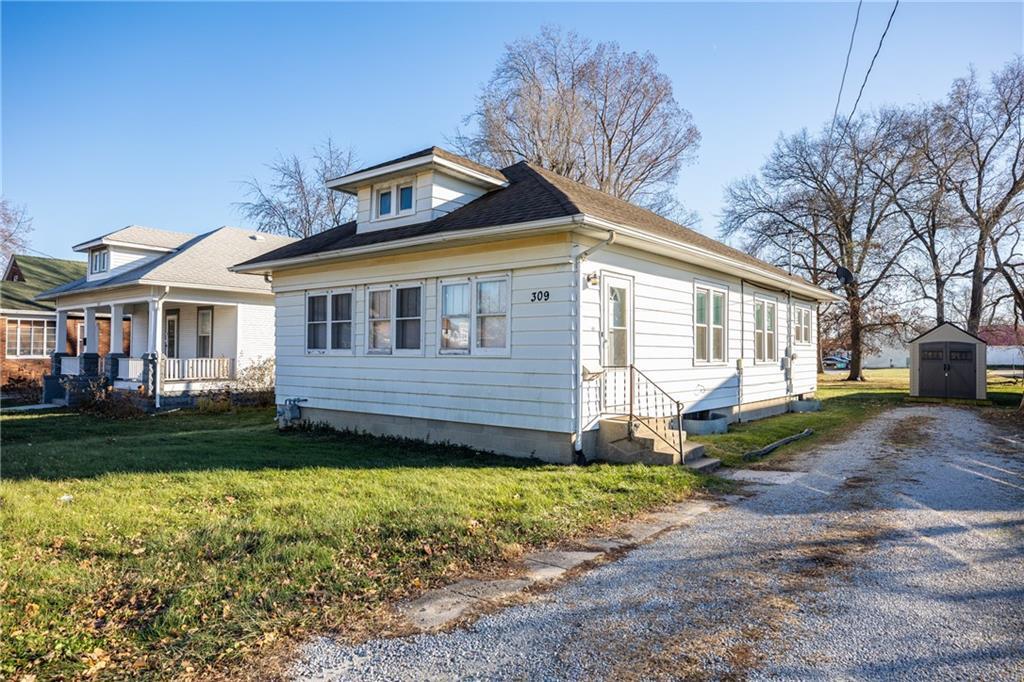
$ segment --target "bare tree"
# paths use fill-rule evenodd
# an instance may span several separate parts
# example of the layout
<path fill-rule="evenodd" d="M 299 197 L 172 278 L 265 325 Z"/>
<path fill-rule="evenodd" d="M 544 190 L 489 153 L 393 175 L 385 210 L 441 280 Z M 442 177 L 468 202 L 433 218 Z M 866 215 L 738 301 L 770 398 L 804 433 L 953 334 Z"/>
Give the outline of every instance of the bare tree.
<path fill-rule="evenodd" d="M 887 114 L 896 124 L 893 129 L 900 134 L 891 137 L 890 143 L 906 161 L 895 168 L 892 174 L 879 175 L 878 179 L 884 184 L 913 238 L 905 258 L 897 262 L 897 268 L 909 285 L 909 292 L 916 292 L 915 303 L 924 300 L 933 302 L 935 324 L 944 323 L 946 315 L 946 292 L 952 282 L 969 275 L 975 247 L 969 233 L 958 221 L 958 205 L 943 184 L 951 163 L 947 155 L 935 151 L 942 142 L 941 136 L 937 135 L 929 109 L 892 109 Z"/>
<path fill-rule="evenodd" d="M 631 202 L 671 213 L 679 208 L 665 197 L 674 187 L 681 165 L 693 161 L 701 138 L 689 112 L 677 104 L 670 79 L 659 70 L 657 59 L 649 53 L 623 52 L 615 42 L 593 44 L 574 33 L 546 26 L 538 36 L 510 43 L 479 98 L 476 111 L 467 119 L 476 123 L 475 132 L 456 135 L 455 143 L 462 153 L 499 168 L 523 159 Z"/>
<path fill-rule="evenodd" d="M 303 238 L 316 234 L 351 219 L 354 215 L 355 203 L 352 196 L 327 189 L 327 181 L 350 172 L 356 162 L 352 148 L 341 150 L 329 137 L 324 143 L 314 148 L 310 164 L 296 155 L 282 156 L 267 166 L 272 178 L 265 184 L 254 178 L 244 181 L 245 193 L 249 200 L 236 204 L 243 215 L 255 223 L 259 231 Z"/>
<path fill-rule="evenodd" d="M 935 143 L 923 149 L 925 160 L 942 185 L 955 199 L 960 210 L 962 222 L 973 229 L 973 260 L 970 270 L 970 305 L 966 319 L 969 332 L 976 332 L 982 318 L 991 244 L 1000 240 L 1004 230 L 1017 221 L 1024 208 L 1024 127 L 1021 122 L 1024 111 L 1024 59 L 1017 57 L 992 76 L 990 89 L 983 88 L 973 70 L 965 77 L 955 81 L 946 100 L 932 109 Z"/>
<path fill-rule="evenodd" d="M 5 198 L 1 198 L 0 203 L 0 270 L 6 269 L 7 263 L 12 255 L 27 248 L 28 244 L 28 236 L 32 230 L 32 220 L 28 215 L 25 207 L 12 204 Z"/>
<path fill-rule="evenodd" d="M 848 380 L 863 380 L 862 357 L 871 335 L 890 327 L 899 320 L 891 314 L 890 295 L 896 266 L 911 239 L 901 224 L 901 215 L 893 200 L 893 190 L 910 158 L 905 149 L 895 148 L 890 143 L 899 119 L 886 113 L 843 123 L 838 140 L 831 140 L 829 135 L 811 136 L 807 131 L 779 140 L 758 177 L 750 177 L 727 188 L 722 232 L 726 235 L 743 235 L 746 248 L 755 254 L 778 249 L 792 238 L 798 253 L 801 245 L 814 245 L 810 254 L 798 255 L 794 266 L 819 284 L 827 284 L 841 266 L 851 271 L 856 279 L 840 288 L 846 300 L 841 307 L 843 324 L 837 326 L 849 341 L 852 355 Z M 807 267 L 810 258 L 814 269 Z"/>

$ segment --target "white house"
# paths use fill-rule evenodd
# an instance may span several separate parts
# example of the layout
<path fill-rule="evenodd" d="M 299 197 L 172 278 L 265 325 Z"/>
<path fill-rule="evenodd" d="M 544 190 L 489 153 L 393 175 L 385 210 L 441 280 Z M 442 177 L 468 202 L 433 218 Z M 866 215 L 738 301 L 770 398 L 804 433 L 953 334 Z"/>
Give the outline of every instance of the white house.
<path fill-rule="evenodd" d="M 682 451 L 685 434 L 677 428 L 679 415 L 698 416 L 710 410 L 745 419 L 786 410 L 789 401 L 816 391 L 816 302 L 834 299 L 833 295 L 777 268 L 659 216 L 524 162 L 497 170 L 433 147 L 330 181 L 329 188 L 358 197 L 357 220 L 240 263 L 234 270 L 271 277 L 277 311 L 277 400 L 301 399 L 301 419 L 372 432 L 454 442 L 503 453 L 570 463 L 578 451 L 601 457 L 616 415 L 623 415 L 654 449 Z"/>
<path fill-rule="evenodd" d="M 145 389 L 159 407 L 163 397 L 184 395 L 229 385 L 247 365 L 273 356 L 274 304 L 268 281 L 231 272 L 228 267 L 240 258 L 257 256 L 295 240 L 226 226 L 200 235 L 129 226 L 74 246 L 74 250 L 88 255 L 86 276 L 39 294 L 36 300 L 53 301 L 58 315 L 56 348 L 65 349 L 65 318 L 72 313 L 85 316 L 85 352 L 76 357 L 54 352 L 52 373 L 44 387 L 44 400 L 64 395 L 59 378 L 107 376 L 114 387 L 132 390 Z M 97 316 L 130 319 L 129 353 L 99 354 Z M 111 325 L 109 348 L 123 349 L 122 325 Z"/>

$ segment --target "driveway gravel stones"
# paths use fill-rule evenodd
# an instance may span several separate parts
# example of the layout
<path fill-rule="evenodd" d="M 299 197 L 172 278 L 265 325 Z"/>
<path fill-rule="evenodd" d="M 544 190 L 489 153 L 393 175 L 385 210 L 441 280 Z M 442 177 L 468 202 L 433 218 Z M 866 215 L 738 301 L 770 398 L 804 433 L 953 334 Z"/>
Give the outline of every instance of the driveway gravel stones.
<path fill-rule="evenodd" d="M 729 506 L 693 518 L 689 525 L 666 533 L 527 602 L 490 613 L 456 630 L 351 645 L 323 636 L 305 644 L 292 672 L 302 680 L 547 679 L 1024 679 L 1024 450 L 1014 444 L 1020 435 L 997 433 L 971 410 L 939 406 L 896 408 L 870 421 L 844 441 L 824 446 L 786 465 L 805 474 L 747 483 L 749 496 L 731 498 Z"/>

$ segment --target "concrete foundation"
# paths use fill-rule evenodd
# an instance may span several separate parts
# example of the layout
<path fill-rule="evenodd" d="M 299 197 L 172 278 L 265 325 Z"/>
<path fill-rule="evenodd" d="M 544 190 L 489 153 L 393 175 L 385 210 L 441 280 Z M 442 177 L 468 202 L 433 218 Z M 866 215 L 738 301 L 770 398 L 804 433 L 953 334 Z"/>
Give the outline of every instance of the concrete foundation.
<path fill-rule="evenodd" d="M 516 457 L 535 458 L 551 463 L 570 464 L 573 460 L 573 434 L 477 424 L 444 421 L 402 416 L 353 412 L 315 408 L 301 407 L 301 419 L 308 423 L 323 423 L 335 429 L 362 432 L 380 436 L 390 436 L 415 439 L 430 442 L 447 442 L 485 451 Z"/>

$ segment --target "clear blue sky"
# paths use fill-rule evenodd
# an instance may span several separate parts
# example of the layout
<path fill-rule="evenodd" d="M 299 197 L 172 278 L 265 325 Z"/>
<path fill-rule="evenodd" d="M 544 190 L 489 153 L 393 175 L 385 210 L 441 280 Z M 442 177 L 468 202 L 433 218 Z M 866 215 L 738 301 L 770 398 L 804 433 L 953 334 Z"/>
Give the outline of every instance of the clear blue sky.
<path fill-rule="evenodd" d="M 2 3 L 2 192 L 13 202 L 26 205 L 35 222 L 32 247 L 55 256 L 69 256 L 71 244 L 130 223 L 195 232 L 243 222 L 233 204 L 241 198 L 240 180 L 266 174 L 264 165 L 279 152 L 304 152 L 327 136 L 355 147 L 362 161 L 372 164 L 446 139 L 469 111 L 506 43 L 550 23 L 573 29 L 595 41 L 616 40 L 627 50 L 652 51 L 674 83 L 677 100 L 691 111 L 704 137 L 698 161 L 681 174 L 678 197 L 702 216 L 704 232 L 716 233 L 723 189 L 730 181 L 756 170 L 780 133 L 819 126 L 831 116 L 855 9 L 855 3 L 755 4 L 413 4 L 38 4 Z M 1022 50 L 1022 4 L 930 4 L 903 2 L 862 99 L 862 108 L 938 98 L 971 63 L 985 75 Z M 848 112 L 892 4 L 865 3 L 842 109 Z"/>

